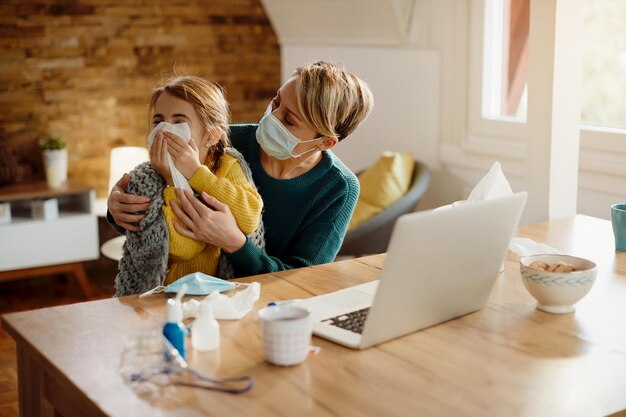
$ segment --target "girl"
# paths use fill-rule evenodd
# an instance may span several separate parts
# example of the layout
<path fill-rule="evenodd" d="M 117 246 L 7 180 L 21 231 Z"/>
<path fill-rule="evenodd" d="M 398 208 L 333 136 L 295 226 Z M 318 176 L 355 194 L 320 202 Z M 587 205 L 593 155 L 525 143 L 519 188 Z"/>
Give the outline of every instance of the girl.
<path fill-rule="evenodd" d="M 216 84 L 198 77 L 179 75 L 154 91 L 149 108 L 154 128 L 150 156 L 151 162 L 140 165 L 131 172 L 128 191 L 132 194 L 148 197 L 152 202 L 139 225 L 141 230 L 128 231 L 119 273 L 116 279 L 116 296 L 139 293 L 160 285 L 167 285 L 188 274 L 198 271 L 216 276 L 222 252 L 219 247 L 188 238 L 177 232 L 174 226 L 175 218 L 170 204 L 177 199 L 172 173 L 168 164 L 168 155 L 194 191 L 199 195 L 212 195 L 228 204 L 241 232 L 247 235 L 255 233 L 257 244 L 263 246 L 260 223 L 263 202 L 252 181 L 250 170 L 240 153 L 230 147 L 228 136 L 229 110 L 222 89 Z M 192 136 L 189 141 L 170 132 L 179 130 L 185 122 Z"/>

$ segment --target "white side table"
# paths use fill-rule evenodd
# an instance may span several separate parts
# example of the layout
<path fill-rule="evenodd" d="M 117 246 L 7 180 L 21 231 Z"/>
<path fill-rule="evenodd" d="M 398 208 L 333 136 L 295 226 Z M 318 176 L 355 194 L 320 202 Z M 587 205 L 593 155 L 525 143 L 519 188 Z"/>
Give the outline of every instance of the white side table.
<path fill-rule="evenodd" d="M 50 189 L 45 182 L 24 182 L 0 187 L 0 203 L 9 203 L 11 212 L 10 221 L 0 225 L 0 282 L 17 279 L 63 273 L 75 276 L 87 296 L 92 297 L 93 293 L 82 262 L 99 259 L 98 246 L 99 242 L 97 220 L 94 210 L 95 191 L 89 187 L 70 183 L 58 189 Z M 57 199 L 57 215 L 52 218 L 32 218 L 32 201 L 51 199 Z"/>
<path fill-rule="evenodd" d="M 100 250 L 103 255 L 113 260 L 118 261 L 122 258 L 123 254 L 123 245 L 125 241 L 125 236 L 119 236 L 108 240 L 101 245 Z M 95 201 L 94 209 L 95 207 L 95 214 L 99 217 L 106 218 L 107 212 L 107 198 L 98 198 Z"/>
<path fill-rule="evenodd" d="M 126 236 L 119 236 L 109 240 L 102 244 L 101 249 L 101 253 L 105 256 L 113 260 L 118 261 L 122 259 L 123 253 L 123 245 L 126 239 Z"/>

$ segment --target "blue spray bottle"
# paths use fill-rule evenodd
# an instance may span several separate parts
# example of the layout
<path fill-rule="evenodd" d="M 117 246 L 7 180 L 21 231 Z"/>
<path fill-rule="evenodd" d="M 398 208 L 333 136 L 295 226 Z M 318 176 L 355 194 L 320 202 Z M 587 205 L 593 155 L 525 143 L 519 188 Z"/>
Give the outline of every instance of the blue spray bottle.
<path fill-rule="evenodd" d="M 185 358 L 185 351 L 186 329 L 182 321 L 183 317 L 182 302 L 181 301 L 187 286 L 183 285 L 180 290 L 175 299 L 168 299 L 166 313 L 166 323 L 163 328 L 163 334 L 175 349 L 176 347 L 182 358 Z"/>

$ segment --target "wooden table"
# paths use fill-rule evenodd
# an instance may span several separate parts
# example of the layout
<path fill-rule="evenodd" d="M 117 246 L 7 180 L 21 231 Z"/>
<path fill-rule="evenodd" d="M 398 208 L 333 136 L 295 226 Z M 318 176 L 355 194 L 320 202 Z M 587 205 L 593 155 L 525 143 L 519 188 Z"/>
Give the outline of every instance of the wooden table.
<path fill-rule="evenodd" d="M 535 310 L 535 302 L 521 284 L 516 255 L 508 254 L 504 273 L 499 277 L 486 309 L 363 351 L 352 351 L 318 338 L 312 340 L 322 351 L 297 367 L 281 368 L 264 362 L 258 323 L 253 312 L 240 321 L 222 322 L 222 344 L 219 353 L 191 353 L 190 364 L 199 370 L 217 376 L 253 375 L 256 385 L 250 392 L 239 396 L 184 387 L 172 388 L 173 395 L 145 396 L 126 386 L 118 372 L 124 342 L 139 332 L 159 328 L 164 314 L 164 295 L 140 299 L 133 296 L 4 315 L 2 324 L 17 342 L 21 416 L 53 415 L 53 408 L 65 416 L 196 416 L 203 415 L 250 416 L 605 416 L 626 409 L 626 253 L 614 253 L 610 222 L 580 215 L 575 218 L 519 228 L 518 235 L 532 238 L 572 254 L 592 259 L 600 265 L 598 278 L 590 293 L 579 303 L 575 314 L 555 315 Z M 263 284 L 258 309 L 271 300 L 309 297 L 378 278 L 385 255 L 375 256 L 249 278 Z"/>

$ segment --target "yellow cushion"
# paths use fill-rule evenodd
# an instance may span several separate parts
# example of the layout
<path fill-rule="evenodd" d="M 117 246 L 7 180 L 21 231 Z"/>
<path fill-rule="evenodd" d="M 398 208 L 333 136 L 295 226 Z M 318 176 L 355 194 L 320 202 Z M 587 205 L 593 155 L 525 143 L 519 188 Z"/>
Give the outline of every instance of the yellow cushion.
<path fill-rule="evenodd" d="M 360 193 L 356 207 L 348 228 L 350 230 L 377 214 L 401 198 L 408 190 L 410 185 L 414 167 L 414 160 L 412 154 L 408 152 L 384 152 L 375 164 L 359 175 Z"/>

